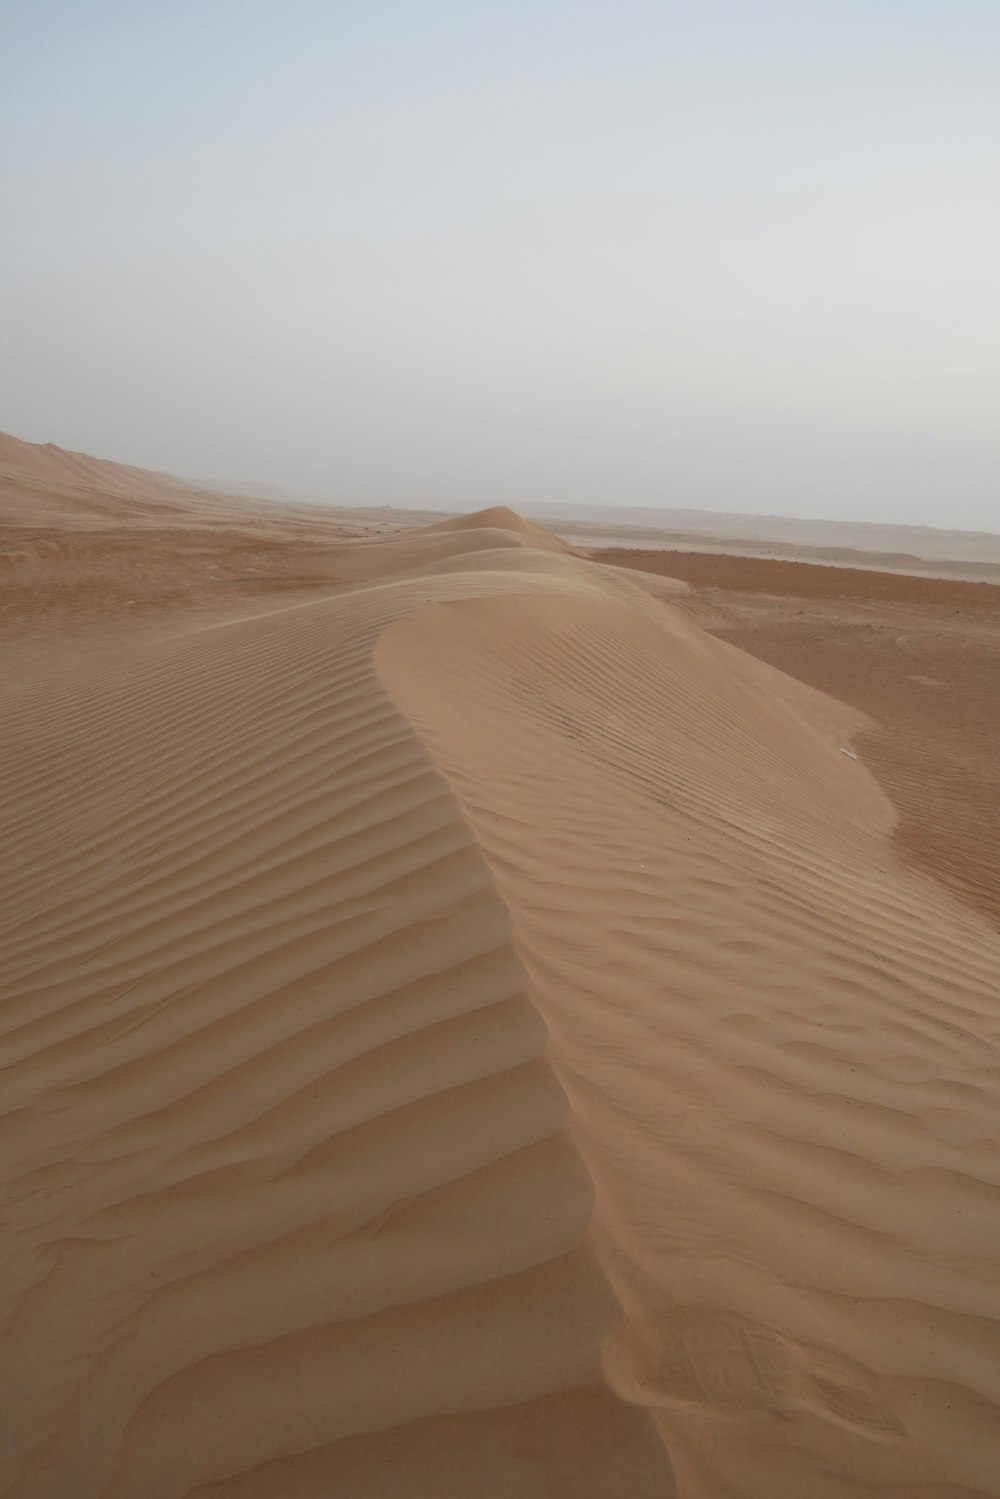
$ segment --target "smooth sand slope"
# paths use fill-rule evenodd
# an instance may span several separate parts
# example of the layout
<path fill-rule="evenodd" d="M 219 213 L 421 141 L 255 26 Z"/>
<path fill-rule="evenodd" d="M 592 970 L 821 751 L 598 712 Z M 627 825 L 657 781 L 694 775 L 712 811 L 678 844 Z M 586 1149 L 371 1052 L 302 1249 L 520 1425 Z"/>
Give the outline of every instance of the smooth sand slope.
<path fill-rule="evenodd" d="M 173 522 L 191 520 L 193 499 L 204 513 L 224 508 L 220 496 L 171 476 L 99 459 L 83 453 L 68 451 L 55 445 L 26 443 L 8 434 L 0 433 L 0 521 L 13 521 L 20 525 L 60 524 L 75 529 L 113 524 L 161 521 Z"/>
<path fill-rule="evenodd" d="M 0 790 L 2 888 L 3 1440 L 0 1492 L 40 1499 L 349 1496 L 671 1496 L 697 1496 L 1000 1495 L 1000 1014 L 1000 938 L 987 922 L 904 861 L 892 842 L 893 808 L 860 761 L 841 753 L 859 717 L 706 634 L 669 603 L 670 585 L 594 564 L 503 511 L 395 540 L 330 544 L 326 596 L 216 617 L 186 609 L 145 615 L 116 637 L 38 638 L 8 651 Z"/>

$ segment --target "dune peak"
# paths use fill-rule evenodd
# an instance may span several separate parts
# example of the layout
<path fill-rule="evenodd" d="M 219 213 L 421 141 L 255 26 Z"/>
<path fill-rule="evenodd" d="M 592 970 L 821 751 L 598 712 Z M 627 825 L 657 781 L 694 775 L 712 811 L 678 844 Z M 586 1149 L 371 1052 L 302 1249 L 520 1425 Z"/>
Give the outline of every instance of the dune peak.
<path fill-rule="evenodd" d="M 518 537 L 523 542 L 545 550 L 556 551 L 575 556 L 587 555 L 536 523 L 526 519 L 513 509 L 505 506 L 494 506 L 441 521 L 420 529 L 429 533 L 452 532 L 502 531 Z"/>

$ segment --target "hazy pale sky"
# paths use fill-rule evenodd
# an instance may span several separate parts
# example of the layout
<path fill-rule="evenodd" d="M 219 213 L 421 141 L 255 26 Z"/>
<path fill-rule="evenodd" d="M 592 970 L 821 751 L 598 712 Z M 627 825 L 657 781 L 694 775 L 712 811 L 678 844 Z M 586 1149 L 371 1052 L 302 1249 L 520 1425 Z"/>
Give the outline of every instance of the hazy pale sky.
<path fill-rule="evenodd" d="M 359 503 L 479 505 L 547 501 L 680 506 L 1000 529 L 1000 0 L 353 0 L 169 0 L 4 0 L 0 8 L 0 430 L 197 477 L 272 481 Z"/>

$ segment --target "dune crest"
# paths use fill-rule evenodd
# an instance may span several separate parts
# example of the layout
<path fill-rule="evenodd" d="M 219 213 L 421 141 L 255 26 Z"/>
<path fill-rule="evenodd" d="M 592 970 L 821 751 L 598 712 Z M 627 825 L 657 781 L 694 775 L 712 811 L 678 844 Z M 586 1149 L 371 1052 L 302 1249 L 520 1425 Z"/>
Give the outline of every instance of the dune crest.
<path fill-rule="evenodd" d="M 576 557 L 584 557 L 588 555 L 539 525 L 524 518 L 508 507 L 496 506 L 468 514 L 453 517 L 422 528 L 423 534 L 498 531 L 521 538 L 523 543 L 545 551 L 557 552 Z"/>
<path fill-rule="evenodd" d="M 87 659 L 68 641 L 4 692 L 2 993 L 4 1401 L 15 1417 L 1 1459 L 0 1490 L 23 1499 L 319 1499 L 319 1495 L 668 1499 L 680 1495 L 991 1494 L 1000 1468 L 997 1281 L 997 934 L 893 853 L 893 808 L 860 763 L 841 754 L 850 713 L 701 632 L 646 581 L 588 561 L 506 511 L 331 550 L 337 581 L 322 599 L 122 637 Z"/>

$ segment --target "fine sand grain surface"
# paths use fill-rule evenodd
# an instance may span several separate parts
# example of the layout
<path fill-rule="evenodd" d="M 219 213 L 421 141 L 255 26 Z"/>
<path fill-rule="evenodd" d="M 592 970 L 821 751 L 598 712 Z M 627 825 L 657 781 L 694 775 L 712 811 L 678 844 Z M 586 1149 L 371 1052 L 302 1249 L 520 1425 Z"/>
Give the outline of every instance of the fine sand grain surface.
<path fill-rule="evenodd" d="M 596 561 L 502 509 L 389 538 L 350 537 L 327 521 L 184 497 L 166 526 L 150 519 L 173 480 L 87 469 L 87 509 L 74 519 L 75 479 L 18 447 L 9 463 L 4 563 L 13 584 L 0 693 L 2 1318 L 0 1492 L 24 1499 L 432 1499 L 451 1494 L 503 1499 L 753 1499 L 1000 1495 L 1000 937 L 981 907 L 938 881 L 904 843 L 888 788 L 865 765 L 873 720 L 705 632 L 684 583 Z M 38 564 L 41 513 L 53 567 Z M 232 573 L 232 547 L 258 571 Z"/>

